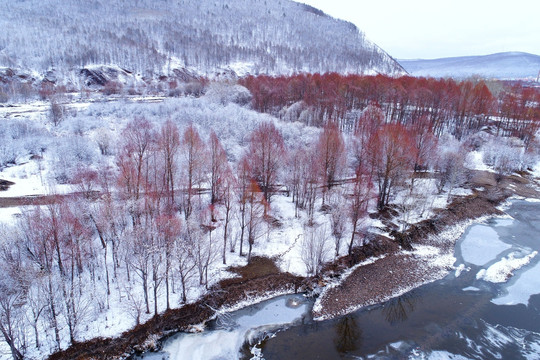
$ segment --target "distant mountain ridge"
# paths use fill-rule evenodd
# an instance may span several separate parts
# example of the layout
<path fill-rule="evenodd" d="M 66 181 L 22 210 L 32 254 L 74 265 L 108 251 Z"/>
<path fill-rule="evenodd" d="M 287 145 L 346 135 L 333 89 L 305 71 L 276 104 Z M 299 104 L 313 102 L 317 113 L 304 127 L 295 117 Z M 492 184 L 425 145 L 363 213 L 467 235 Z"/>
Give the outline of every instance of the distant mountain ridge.
<path fill-rule="evenodd" d="M 417 59 L 419 60 L 398 60 L 401 65 L 413 76 L 447 77 L 464 78 L 477 75 L 487 78 L 506 79 L 536 79 L 540 69 L 540 56 L 528 53 L 520 52 L 505 52 L 488 55 L 444 58 L 429 60 Z"/>
<path fill-rule="evenodd" d="M 113 65 L 142 76 L 167 75 L 174 69 L 184 68 L 195 69 L 201 75 L 223 70 L 242 74 L 246 73 L 289 74 L 297 72 L 381 73 L 393 75 L 404 73 L 400 65 L 378 46 L 365 38 L 363 33 L 350 23 L 335 19 L 310 6 L 288 0 L 139 0 L 135 1 L 113 0 L 22 0 L 0 2 L 0 28 L 5 29 L 0 34 L 0 67 L 26 69 L 43 74 L 52 69 L 63 73 L 70 71 L 74 74 L 86 67 L 94 65 Z"/>

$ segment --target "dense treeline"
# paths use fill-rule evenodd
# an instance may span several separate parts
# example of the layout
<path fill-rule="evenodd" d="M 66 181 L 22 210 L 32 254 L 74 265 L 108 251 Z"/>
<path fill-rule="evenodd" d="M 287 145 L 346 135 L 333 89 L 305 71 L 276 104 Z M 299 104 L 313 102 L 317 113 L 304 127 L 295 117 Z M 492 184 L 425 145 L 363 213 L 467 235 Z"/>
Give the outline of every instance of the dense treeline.
<path fill-rule="evenodd" d="M 329 121 L 337 122 L 342 130 L 351 131 L 358 127 L 359 111 L 363 110 L 371 103 L 381 108 L 386 122 L 409 125 L 423 118 L 428 118 L 434 134 L 439 137 L 447 131 L 459 139 L 488 125 L 496 124 L 498 134 L 516 136 L 528 142 L 533 138 L 540 121 L 540 89 L 529 87 L 524 84 L 487 83 L 478 79 L 459 81 L 450 79 L 419 78 L 406 76 L 395 78 L 382 75 L 372 76 L 350 75 L 342 75 L 335 73 L 324 74 L 300 74 L 292 76 L 249 76 L 240 82 L 250 90 L 253 96 L 253 107 L 258 111 L 275 114 L 287 120 L 302 121 L 311 125 L 321 126 Z"/>

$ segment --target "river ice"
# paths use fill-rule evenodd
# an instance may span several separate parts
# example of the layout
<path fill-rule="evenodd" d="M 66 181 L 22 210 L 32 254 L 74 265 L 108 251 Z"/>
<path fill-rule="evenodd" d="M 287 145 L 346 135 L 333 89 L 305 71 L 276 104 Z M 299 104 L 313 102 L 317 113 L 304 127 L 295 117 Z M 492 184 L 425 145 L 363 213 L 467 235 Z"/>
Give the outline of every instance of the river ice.
<path fill-rule="evenodd" d="M 450 352 L 441 350 L 428 351 L 424 351 L 417 349 L 412 350 L 407 358 L 413 360 L 419 359 L 438 360 L 458 360 L 481 359 L 518 359 L 537 360 L 540 349 L 540 335 L 531 331 L 498 325 L 492 325 L 481 321 L 483 330 L 476 336 L 470 338 L 470 334 L 459 332 L 455 334 L 467 344 L 465 348 L 460 350 L 468 356 L 461 354 L 454 354 Z M 511 344 L 519 344 L 519 346 L 514 346 Z"/>
<path fill-rule="evenodd" d="M 527 264 L 538 253 L 535 251 L 526 256 L 520 258 L 516 258 L 517 253 L 512 253 L 507 256 L 501 258 L 501 254 L 513 246 L 503 242 L 493 227 L 502 226 L 511 226 L 515 220 L 503 218 L 501 219 L 493 219 L 494 223 L 488 226 L 483 224 L 473 225 L 466 234 L 460 245 L 461 255 L 465 262 L 483 267 L 495 260 L 499 260 L 485 269 L 481 269 L 477 275 L 477 279 L 498 283 L 502 283 L 508 280 L 514 271 Z M 540 286 L 540 263 L 537 264 L 528 269 L 522 269 L 518 277 L 502 287 L 503 290 L 500 296 L 492 300 L 493 304 L 501 305 L 528 304 L 529 297 L 534 294 L 538 293 Z"/>
<path fill-rule="evenodd" d="M 466 263 L 482 266 L 497 258 L 498 255 L 511 247 L 512 246 L 501 241 L 496 231 L 492 228 L 486 225 L 479 224 L 471 227 L 460 245 L 462 256 Z"/>
<path fill-rule="evenodd" d="M 175 360 L 188 359 L 192 360 L 201 359 L 207 360 L 216 359 L 238 359 L 239 351 L 244 343 L 253 339 L 262 333 L 273 330 L 277 327 L 298 321 L 305 315 L 309 308 L 309 304 L 300 296 L 284 296 L 237 311 L 231 314 L 222 314 L 218 321 L 218 326 L 224 328 L 192 334 L 181 334 L 169 340 L 164 344 L 163 351 L 169 354 L 169 360 Z M 159 359 L 158 355 L 149 355 L 144 359 Z"/>
<path fill-rule="evenodd" d="M 448 352 L 444 351 L 434 351 L 429 354 L 428 359 L 431 360 L 469 360 L 469 358 L 460 355 L 452 354 Z M 422 357 L 417 357 L 420 358 L 424 358 Z"/>
<path fill-rule="evenodd" d="M 537 263 L 536 265 L 526 270 L 513 282 L 504 288 L 506 294 L 503 295 L 492 300 L 493 303 L 499 305 L 508 305 L 523 304 L 527 305 L 531 295 L 536 294 L 540 291 L 540 263 Z"/>
<path fill-rule="evenodd" d="M 497 218 L 490 220 L 493 222 L 493 226 L 502 227 L 510 226 L 514 223 L 514 219 L 509 217 L 505 217 L 501 218 Z"/>

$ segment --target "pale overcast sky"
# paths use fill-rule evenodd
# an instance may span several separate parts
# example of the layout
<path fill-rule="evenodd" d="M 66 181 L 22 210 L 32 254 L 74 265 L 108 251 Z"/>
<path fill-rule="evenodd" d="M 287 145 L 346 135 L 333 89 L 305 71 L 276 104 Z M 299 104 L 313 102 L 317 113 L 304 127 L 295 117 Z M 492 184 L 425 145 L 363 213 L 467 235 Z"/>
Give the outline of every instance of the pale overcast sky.
<path fill-rule="evenodd" d="M 540 55 L 540 0 L 447 0 L 443 1 L 433 0 L 298 0 L 322 10 L 329 15 L 352 22 L 365 33 L 366 37 L 373 41 L 395 58 L 404 59 L 422 58 L 426 59 L 445 57 L 473 55 L 485 55 L 493 53 L 509 51 L 521 51 Z"/>

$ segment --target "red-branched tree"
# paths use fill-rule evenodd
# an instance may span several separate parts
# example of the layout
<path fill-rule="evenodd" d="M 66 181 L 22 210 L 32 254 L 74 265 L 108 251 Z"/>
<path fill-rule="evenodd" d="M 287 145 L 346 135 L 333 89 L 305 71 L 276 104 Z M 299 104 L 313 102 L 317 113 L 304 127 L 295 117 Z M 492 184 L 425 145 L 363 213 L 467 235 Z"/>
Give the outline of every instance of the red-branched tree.
<path fill-rule="evenodd" d="M 345 143 L 341 132 L 335 123 L 328 123 L 324 128 L 322 133 L 320 134 L 317 146 L 317 152 L 319 159 L 321 175 L 320 175 L 323 182 L 323 190 L 325 194 L 329 190 L 334 186 L 344 170 L 346 163 Z"/>
<path fill-rule="evenodd" d="M 433 156 L 433 152 L 436 150 L 437 142 L 436 138 L 433 134 L 432 129 L 431 122 L 427 116 L 423 116 L 418 119 L 411 125 L 410 129 L 413 140 L 413 144 L 415 149 L 414 170 L 416 172 L 424 168 L 426 168 L 430 160 Z"/>
<path fill-rule="evenodd" d="M 367 152 L 367 145 L 369 140 L 372 136 L 385 122 L 385 116 L 380 107 L 374 104 L 369 104 L 363 111 L 359 118 L 355 127 L 354 152 L 358 166 L 363 166 L 366 161 Z"/>
<path fill-rule="evenodd" d="M 193 209 L 192 199 L 197 190 L 204 178 L 204 173 L 207 162 L 207 153 L 203 142 L 200 137 L 198 132 L 193 125 L 189 125 L 184 132 L 182 142 L 184 161 L 183 173 L 184 185 L 185 183 L 184 206 L 185 218 L 188 219 Z"/>
<path fill-rule="evenodd" d="M 413 169 L 414 161 L 416 157 L 415 150 L 410 132 L 404 126 L 397 124 L 386 124 L 373 134 L 368 143 L 368 156 L 369 166 L 374 177 L 378 185 L 378 199 L 377 206 L 380 211 L 388 205 L 391 195 L 396 186 L 408 178 Z"/>
<path fill-rule="evenodd" d="M 158 149 L 161 154 L 163 165 L 162 173 L 163 187 L 166 198 L 166 206 L 168 212 L 172 212 L 175 205 L 175 187 L 178 170 L 178 158 L 181 146 L 180 134 L 178 128 L 175 123 L 168 119 L 162 126 L 160 132 L 158 140 Z"/>
<path fill-rule="evenodd" d="M 278 129 L 270 122 L 263 122 L 252 132 L 248 153 L 249 165 L 252 172 L 252 178 L 256 180 L 264 195 L 266 202 L 269 203 L 274 187 L 277 183 L 280 168 L 284 162 L 285 156 L 285 148 L 282 136 Z"/>
<path fill-rule="evenodd" d="M 120 170 L 119 183 L 128 197 L 138 200 L 144 185 L 145 177 L 144 166 L 151 148 L 156 137 L 152 124 L 146 119 L 138 117 L 127 125 L 122 134 L 122 141 L 117 159 L 117 164 Z"/>
<path fill-rule="evenodd" d="M 368 214 L 368 208 L 369 202 L 373 197 L 373 184 L 371 174 L 362 167 L 358 167 L 355 173 L 355 176 L 353 182 L 352 192 L 349 199 L 349 216 L 352 227 L 352 233 L 348 248 L 348 254 L 351 255 L 353 247 L 357 238 L 357 235 L 363 236 L 364 235 L 361 230 L 365 230 L 362 226 L 362 220 L 365 219 Z"/>
<path fill-rule="evenodd" d="M 209 148 L 210 181 L 211 198 L 210 202 L 213 209 L 217 202 L 220 201 L 220 196 L 222 193 L 223 178 L 226 170 L 228 168 L 227 155 L 214 131 L 210 133 Z M 213 210 L 211 213 L 212 220 L 215 221 L 215 215 Z"/>

